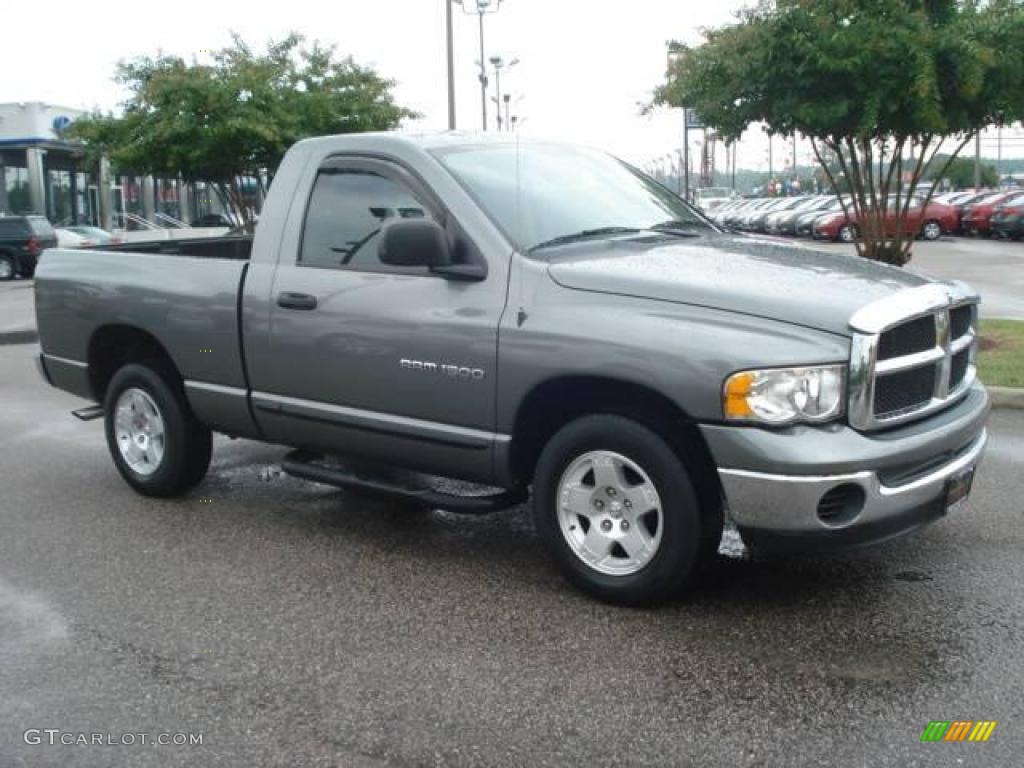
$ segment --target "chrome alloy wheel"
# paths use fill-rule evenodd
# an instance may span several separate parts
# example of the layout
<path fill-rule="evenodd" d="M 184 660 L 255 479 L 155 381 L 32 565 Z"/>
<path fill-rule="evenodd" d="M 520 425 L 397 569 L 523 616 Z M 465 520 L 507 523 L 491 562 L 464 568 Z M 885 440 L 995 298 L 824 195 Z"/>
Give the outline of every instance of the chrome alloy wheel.
<path fill-rule="evenodd" d="M 563 473 L 558 485 L 558 515 L 561 532 L 573 553 L 591 568 L 603 574 L 621 576 L 634 574 L 646 566 L 658 551 L 662 539 L 663 517 L 660 497 L 651 479 L 639 465 L 621 454 L 602 450 L 589 452 L 576 458 Z"/>
<path fill-rule="evenodd" d="M 129 467 L 137 474 L 145 476 L 151 475 L 159 469 L 164 456 L 166 445 L 165 427 L 161 413 L 152 398 L 142 389 L 132 387 L 123 391 L 117 399 L 115 410 L 114 430 L 121 456 Z"/>
<path fill-rule="evenodd" d="M 942 229 L 940 224 L 934 221 L 930 221 L 925 224 L 922 233 L 925 240 L 932 241 L 938 240 L 942 235 Z"/>

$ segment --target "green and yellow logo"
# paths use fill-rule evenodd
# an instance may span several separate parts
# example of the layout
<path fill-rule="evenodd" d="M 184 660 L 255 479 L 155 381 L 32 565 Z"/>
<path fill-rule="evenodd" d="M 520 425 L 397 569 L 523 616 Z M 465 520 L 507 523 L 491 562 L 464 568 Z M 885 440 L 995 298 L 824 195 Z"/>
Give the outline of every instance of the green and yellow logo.
<path fill-rule="evenodd" d="M 924 742 L 936 742 L 940 741 L 953 742 L 961 742 L 965 741 L 978 742 L 988 741 L 997 723 L 996 721 L 930 721 L 923 733 L 920 740 Z"/>

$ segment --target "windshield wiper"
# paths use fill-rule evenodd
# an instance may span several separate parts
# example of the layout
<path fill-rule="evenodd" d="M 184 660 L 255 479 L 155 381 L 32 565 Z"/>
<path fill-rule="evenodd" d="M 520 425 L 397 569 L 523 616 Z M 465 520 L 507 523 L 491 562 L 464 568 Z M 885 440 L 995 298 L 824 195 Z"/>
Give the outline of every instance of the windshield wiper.
<path fill-rule="evenodd" d="M 605 227 L 583 230 L 578 232 L 560 236 L 540 243 L 530 248 L 531 252 L 540 249 L 570 243 L 588 238 L 619 234 L 631 234 L 643 231 L 634 227 L 614 226 Z"/>
<path fill-rule="evenodd" d="M 682 237 L 700 237 L 701 233 L 694 228 L 694 223 L 680 220 L 670 220 L 653 225 L 648 229 L 656 231 L 664 232 Z"/>

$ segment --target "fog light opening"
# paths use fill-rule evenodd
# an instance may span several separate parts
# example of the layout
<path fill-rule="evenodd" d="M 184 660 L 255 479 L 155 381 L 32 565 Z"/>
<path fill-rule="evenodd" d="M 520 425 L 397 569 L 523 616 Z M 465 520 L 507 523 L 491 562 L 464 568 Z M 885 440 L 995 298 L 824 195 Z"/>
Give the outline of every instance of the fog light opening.
<path fill-rule="evenodd" d="M 843 526 L 852 522 L 858 517 L 863 509 L 866 498 L 865 491 L 860 485 L 849 483 L 834 487 L 822 496 L 817 508 L 818 519 L 824 524 L 831 527 Z"/>

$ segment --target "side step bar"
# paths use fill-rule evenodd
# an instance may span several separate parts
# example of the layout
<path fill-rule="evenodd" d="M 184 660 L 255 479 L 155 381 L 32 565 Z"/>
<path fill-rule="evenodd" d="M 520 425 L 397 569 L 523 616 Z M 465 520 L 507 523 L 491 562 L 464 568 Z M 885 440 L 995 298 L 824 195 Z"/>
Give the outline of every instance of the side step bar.
<path fill-rule="evenodd" d="M 526 500 L 529 494 L 524 490 L 507 490 L 492 494 L 479 496 L 450 494 L 428 487 L 415 487 L 401 484 L 383 477 L 369 477 L 350 469 L 316 463 L 319 456 L 302 451 L 294 451 L 286 456 L 281 465 L 284 472 L 296 477 L 341 488 L 352 488 L 369 492 L 399 497 L 418 502 L 433 508 L 438 508 L 461 514 L 483 515 L 493 513 L 516 505 Z"/>
<path fill-rule="evenodd" d="M 72 415 L 82 421 L 89 421 L 98 419 L 103 417 L 104 413 L 103 405 L 95 405 L 72 411 Z"/>

